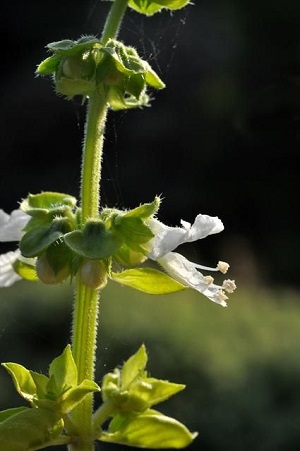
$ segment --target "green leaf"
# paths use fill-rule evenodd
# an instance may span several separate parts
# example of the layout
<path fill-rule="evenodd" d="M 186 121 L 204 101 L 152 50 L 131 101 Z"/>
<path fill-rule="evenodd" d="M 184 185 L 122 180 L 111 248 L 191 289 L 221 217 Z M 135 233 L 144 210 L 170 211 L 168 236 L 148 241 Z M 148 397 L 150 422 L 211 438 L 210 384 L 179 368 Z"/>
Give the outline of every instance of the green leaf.
<path fill-rule="evenodd" d="M 31 374 L 31 372 L 21 365 L 16 363 L 9 362 L 7 363 L 3 363 L 2 365 L 8 372 L 11 376 L 13 380 L 15 387 L 17 391 L 23 398 L 32 403 L 34 398 L 36 395 L 36 387 L 35 382 Z"/>
<path fill-rule="evenodd" d="M 58 437 L 61 433 L 63 428 L 63 422 L 61 418 L 53 412 L 35 408 L 27 408 L 18 412 L 14 415 L 9 416 L 7 419 L 0 423 L 0 436 L 1 450 L 6 451 L 27 451 L 32 448 L 37 449 Z"/>
<path fill-rule="evenodd" d="M 0 423 L 7 419 L 11 416 L 16 414 L 22 411 L 27 410 L 27 407 L 19 407 L 15 408 L 11 408 L 0 412 Z"/>
<path fill-rule="evenodd" d="M 185 388 L 185 385 L 181 384 L 172 383 L 168 381 L 144 377 L 134 385 L 131 390 L 131 396 L 139 400 L 141 404 L 143 400 L 146 409 L 152 406 L 162 402 L 168 399 L 181 391 Z"/>
<path fill-rule="evenodd" d="M 54 378 L 58 392 L 60 393 L 66 390 L 66 389 L 77 385 L 77 369 L 72 353 L 70 345 L 68 345 L 64 350 L 62 354 L 53 360 L 50 365 L 49 372 L 49 376 Z"/>
<path fill-rule="evenodd" d="M 148 359 L 146 349 L 143 344 L 134 355 L 133 355 L 123 364 L 121 372 L 121 390 L 128 389 L 137 377 L 141 376 L 145 369 Z"/>
<path fill-rule="evenodd" d="M 68 413 L 72 410 L 89 394 L 95 392 L 100 392 L 100 387 L 94 382 L 89 380 L 85 380 L 77 386 L 70 389 L 63 393 L 59 401 L 60 411 L 64 414 Z"/>
<path fill-rule="evenodd" d="M 106 230 L 104 223 L 101 221 L 88 221 L 83 232 L 78 230 L 71 232 L 65 235 L 64 238 L 66 245 L 78 255 L 91 259 L 101 259 L 106 258 L 114 254 L 118 249 L 122 243 L 119 237 L 113 232 Z"/>
<path fill-rule="evenodd" d="M 45 376 L 47 375 L 42 374 L 32 371 L 30 371 L 31 376 L 35 384 L 36 388 L 36 394 L 38 398 L 41 398 L 46 397 L 47 393 L 47 386 L 49 382 L 49 377 Z"/>
<path fill-rule="evenodd" d="M 164 273 L 154 269 L 148 268 L 140 268 L 136 269 L 129 269 L 119 273 L 111 272 L 111 279 L 121 284 L 138 290 L 149 294 L 158 295 L 167 294 L 185 290 L 187 287 L 181 284 L 170 277 Z"/>
<path fill-rule="evenodd" d="M 185 6 L 189 3 L 189 0 L 129 0 L 128 4 L 131 8 L 140 13 L 145 14 L 150 16 L 157 12 L 161 11 L 163 8 L 171 10 L 176 10 L 181 8 Z"/>
<path fill-rule="evenodd" d="M 194 440 L 197 435 L 192 433 L 181 423 L 174 419 L 161 414 L 153 410 L 149 410 L 141 414 L 129 416 L 127 415 L 116 415 L 110 424 L 108 433 L 102 433 L 97 439 L 106 442 L 151 449 L 158 449 L 173 448 L 178 449 L 186 447 Z"/>
<path fill-rule="evenodd" d="M 126 361 L 121 369 L 116 368 L 113 373 L 109 373 L 104 377 L 102 387 L 102 395 L 104 403 L 108 399 L 113 403 L 115 412 L 123 413 L 126 412 L 135 412 L 144 411 L 154 405 L 164 401 L 174 395 L 183 390 L 185 385 L 172 383 L 168 381 L 155 379 L 151 377 L 147 377 L 147 373 L 145 370 L 148 358 L 145 347 L 143 344 L 137 352 Z"/>

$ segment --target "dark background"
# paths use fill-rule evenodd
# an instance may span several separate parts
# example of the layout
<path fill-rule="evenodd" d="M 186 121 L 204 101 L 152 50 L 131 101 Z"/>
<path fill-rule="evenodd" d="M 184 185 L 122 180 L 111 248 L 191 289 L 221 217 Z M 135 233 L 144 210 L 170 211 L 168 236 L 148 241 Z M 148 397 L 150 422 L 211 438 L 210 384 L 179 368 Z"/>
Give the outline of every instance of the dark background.
<path fill-rule="evenodd" d="M 299 272 L 299 173 L 300 70 L 300 1 L 196 0 L 195 4 L 173 14 L 164 12 L 149 19 L 128 11 L 119 38 L 138 49 L 168 85 L 164 91 L 151 93 L 154 99 L 151 108 L 126 112 L 110 113 L 106 135 L 102 190 L 102 205 L 131 208 L 161 193 L 164 198 L 159 218 L 170 225 L 178 225 L 181 218 L 191 222 L 198 212 L 219 216 L 225 224 L 225 232 L 185 248 L 193 260 L 213 265 L 219 258 L 231 264 L 230 277 L 236 279 L 239 289 L 231 298 L 230 309 L 222 309 L 193 293 L 171 301 L 167 298 L 154 305 L 152 299 L 125 290 L 120 293 L 109 287 L 102 306 L 98 370 L 102 374 L 135 352 L 143 338 L 149 349 L 152 375 L 188 384 L 187 389 L 177 402 L 170 400 L 169 413 L 201 433 L 191 449 L 210 451 L 299 451 L 300 444 Z M 46 43 L 64 38 L 77 39 L 81 34 L 100 34 L 110 3 L 105 1 L 26 2 L 3 0 L 0 12 L 2 46 L 0 96 L 1 151 L 0 206 L 8 212 L 17 207 L 19 199 L 44 190 L 62 191 L 78 196 L 82 139 L 84 130 L 85 108 L 78 99 L 67 101 L 55 95 L 51 80 L 36 78 L 34 72 L 37 64 L 46 57 Z M 61 352 L 69 338 L 71 303 L 70 287 L 48 289 L 22 282 L 0 292 L 0 325 L 1 361 L 13 360 L 37 371 L 47 371 L 48 363 Z M 20 404 L 18 397 L 9 399 L 10 381 L 1 373 L 1 409 Z M 125 447 L 105 446 L 99 449 L 125 451 Z M 0 249 L 9 250 L 12 246 L 4 244 Z"/>
<path fill-rule="evenodd" d="M 299 32 L 300 6 L 298 0 L 272 1 L 197 0 L 195 4 L 173 14 L 164 12 L 149 19 L 131 11 L 127 15 L 120 36 L 127 43 L 136 47 L 141 55 L 150 62 L 167 84 L 166 90 L 152 93 L 154 99 L 151 108 L 110 114 L 107 130 L 102 189 L 102 203 L 110 206 L 133 207 L 142 202 L 151 201 L 157 193 L 164 197 L 160 218 L 170 225 L 178 225 L 181 218 L 191 222 L 198 212 L 219 216 L 225 224 L 225 232 L 207 243 L 194 246 L 197 253 L 202 252 L 209 263 L 215 262 L 214 247 L 221 250 L 223 259 L 230 260 L 235 273 L 249 282 L 257 280 L 274 284 L 299 287 L 299 185 L 298 171 L 299 129 L 299 49 L 300 45 Z M 1 59 L 1 157 L 0 205 L 8 211 L 16 207 L 18 199 L 45 190 L 68 192 L 77 196 L 79 191 L 80 163 L 85 111 L 78 100 L 68 102 L 54 95 L 51 80 L 35 78 L 34 72 L 37 64 L 46 56 L 45 44 L 65 38 L 77 39 L 81 34 L 99 34 L 110 2 L 48 1 L 5 1 L 1 5 L 1 40 L 3 49 Z"/>

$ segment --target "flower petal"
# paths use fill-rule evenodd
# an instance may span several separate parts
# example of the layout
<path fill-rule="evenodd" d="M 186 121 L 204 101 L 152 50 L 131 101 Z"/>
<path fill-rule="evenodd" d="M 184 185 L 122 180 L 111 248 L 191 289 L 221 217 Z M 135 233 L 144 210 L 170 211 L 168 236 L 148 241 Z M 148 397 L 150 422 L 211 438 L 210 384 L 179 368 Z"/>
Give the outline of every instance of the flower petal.
<path fill-rule="evenodd" d="M 158 262 L 166 271 L 170 276 L 184 285 L 190 287 L 203 294 L 212 301 L 226 307 L 226 296 L 219 286 L 211 283 L 211 278 L 205 277 L 195 268 L 194 264 L 178 253 L 170 252 L 158 260 Z"/>
<path fill-rule="evenodd" d="M 207 237 L 208 235 L 215 234 L 221 232 L 224 228 L 222 221 L 217 217 L 213 217 L 206 215 L 199 214 L 195 219 L 194 223 L 188 230 L 187 236 L 185 241 L 190 242 L 198 240 Z M 185 221 L 180 221 L 186 229 L 186 223 Z"/>
<path fill-rule="evenodd" d="M 171 227 L 167 226 L 156 219 L 152 218 L 145 222 L 155 236 L 145 245 L 149 250 L 148 257 L 153 260 L 156 260 L 179 246 L 180 244 L 184 242 L 187 231 L 182 228 L 176 227 Z"/>
<path fill-rule="evenodd" d="M 19 250 L 14 251 L 16 252 L 9 252 L 5 254 L 0 255 L 0 287 L 8 287 L 15 283 L 16 281 L 21 280 L 21 278 L 14 270 L 13 265 L 15 261 L 19 258 L 20 254 Z"/>
<path fill-rule="evenodd" d="M 170 227 L 165 225 L 156 219 L 152 218 L 147 221 L 147 224 L 155 236 L 147 244 L 149 251 L 148 257 L 153 260 L 158 260 L 163 256 L 177 248 L 181 244 L 198 240 L 204 238 L 208 235 L 218 233 L 224 229 L 222 221 L 218 217 L 214 217 L 199 214 L 195 219 L 193 225 L 183 220 L 181 222 L 182 227 Z"/>
<path fill-rule="evenodd" d="M 18 209 L 12 212 L 11 215 L 6 214 L 3 210 L 0 210 L 0 241 L 4 242 L 13 241 L 19 241 L 23 234 L 23 230 L 31 217 L 22 211 L 23 210 Z"/>

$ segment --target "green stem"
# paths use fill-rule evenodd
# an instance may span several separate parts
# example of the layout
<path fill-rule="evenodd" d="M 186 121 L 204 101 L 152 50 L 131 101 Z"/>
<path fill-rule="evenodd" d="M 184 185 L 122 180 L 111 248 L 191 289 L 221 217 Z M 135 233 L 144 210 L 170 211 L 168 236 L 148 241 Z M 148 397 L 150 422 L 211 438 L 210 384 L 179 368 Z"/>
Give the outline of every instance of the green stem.
<path fill-rule="evenodd" d="M 100 195 L 99 191 L 101 176 L 101 167 L 103 144 L 105 124 L 107 115 L 107 108 L 105 99 L 101 95 L 95 94 L 90 97 L 89 101 L 85 132 L 85 138 L 83 152 L 82 168 L 81 191 L 82 223 L 84 224 L 88 218 L 97 216 L 99 207 Z"/>
<path fill-rule="evenodd" d="M 82 228 L 89 218 L 99 216 L 100 195 L 101 167 L 105 125 L 108 111 L 105 96 L 96 93 L 90 96 L 86 122 L 82 163 L 81 188 Z M 74 358 L 78 371 L 78 384 L 85 379 L 94 380 L 94 372 L 97 336 L 99 291 L 86 286 L 82 282 L 78 276 L 76 291 L 73 320 L 72 347 Z M 93 395 L 89 395 L 72 411 L 72 419 L 78 429 L 78 435 L 69 446 L 69 451 L 94 451 L 93 416 Z M 102 42 L 106 43 L 108 39 L 115 38 L 119 30 L 121 22 L 127 6 L 128 0 L 115 0 L 108 16 L 102 36 Z"/>
<path fill-rule="evenodd" d="M 128 0 L 115 0 L 108 15 L 107 20 L 102 33 L 101 40 L 102 44 L 106 44 L 110 38 L 115 38 L 119 31 L 122 20 L 128 4 Z"/>
<path fill-rule="evenodd" d="M 93 420 L 94 430 L 98 431 L 100 428 L 114 412 L 114 406 L 112 402 L 111 401 L 107 401 L 101 405 L 95 412 L 93 416 Z"/>

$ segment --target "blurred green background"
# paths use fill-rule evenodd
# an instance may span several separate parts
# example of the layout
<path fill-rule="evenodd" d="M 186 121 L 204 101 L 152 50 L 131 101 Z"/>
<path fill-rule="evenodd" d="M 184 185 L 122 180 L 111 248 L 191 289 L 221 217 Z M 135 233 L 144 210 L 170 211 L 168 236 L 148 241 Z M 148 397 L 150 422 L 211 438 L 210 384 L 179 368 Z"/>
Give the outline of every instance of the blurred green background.
<path fill-rule="evenodd" d="M 149 352 L 149 371 L 153 376 L 188 385 L 185 390 L 160 406 L 160 410 L 182 421 L 193 431 L 199 431 L 199 436 L 189 450 L 217 451 L 234 450 L 295 451 L 299 449 L 300 437 L 300 401 L 299 378 L 300 374 L 299 331 L 300 306 L 298 293 L 281 290 L 275 291 L 260 287 L 240 287 L 232 299 L 230 307 L 226 309 L 210 302 L 196 293 L 187 292 L 159 297 L 148 296 L 116 285 L 112 282 L 111 286 L 103 291 L 100 307 L 100 331 L 98 345 L 97 380 L 125 360 L 144 342 Z M 0 308 L 1 360 L 18 362 L 37 371 L 46 372 L 50 361 L 59 354 L 68 341 L 72 299 L 72 290 L 70 286 L 46 288 L 42 285 L 21 283 L 2 292 Z M 8 375 L 1 371 L 1 408 L 23 404 L 22 400 L 16 395 L 12 397 L 12 384 Z M 98 448 L 107 451 L 129 448 L 103 444 Z"/>
<path fill-rule="evenodd" d="M 299 198 L 300 39 L 299 34 L 300 4 L 298 0 L 272 1 L 196 0 L 193 6 L 173 14 L 163 13 L 148 19 L 129 11 L 119 36 L 144 55 L 167 84 L 167 90 L 154 94 L 152 108 L 109 115 L 103 172 L 102 201 L 104 205 L 130 208 L 153 199 L 157 193 L 164 197 L 159 219 L 176 226 L 182 218 L 191 222 L 199 212 L 221 217 L 225 226 L 225 232 L 181 249 L 186 256 L 203 264 L 213 265 L 220 259 L 231 264 L 229 277 L 236 279 L 238 290 L 231 298 L 228 310 L 213 304 L 197 293 L 185 292 L 175 296 L 151 297 L 112 285 L 106 289 L 101 300 L 97 374 L 99 381 L 103 374 L 122 362 L 144 342 L 150 354 L 149 369 L 154 376 L 186 384 L 186 390 L 160 407 L 163 411 L 176 417 L 200 434 L 190 449 L 208 451 L 298 451 L 300 446 L 300 322 L 299 269 L 300 265 Z M 76 39 L 82 34 L 98 34 L 110 3 L 105 1 L 54 0 L 50 2 L 4 0 L 0 6 L 0 34 L 3 47 L 0 86 L 1 153 L 0 206 L 7 211 L 14 209 L 21 197 L 44 190 L 64 191 L 77 196 L 85 109 L 77 98 L 69 103 L 54 95 L 51 81 L 34 78 L 35 67 L 45 56 L 45 44 L 65 38 Z M 16 361 L 37 371 L 47 371 L 48 363 L 61 352 L 69 339 L 73 295 L 71 286 L 49 287 L 21 282 L 0 292 L 0 361 Z M 19 404 L 8 376 L 0 371 L 0 408 Z M 99 449 L 107 451 L 125 448 L 103 445 Z M 7 244 L 0 246 L 1 253 L 13 248 Z"/>

